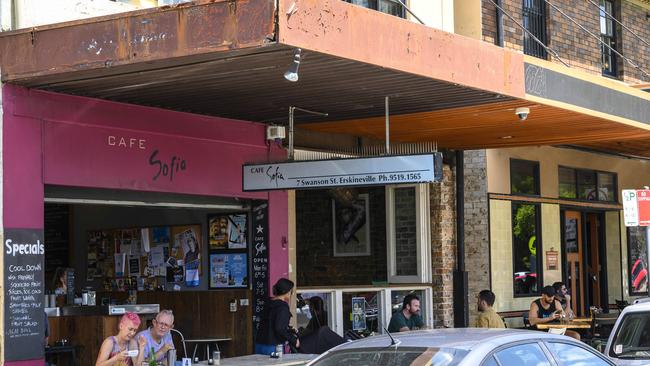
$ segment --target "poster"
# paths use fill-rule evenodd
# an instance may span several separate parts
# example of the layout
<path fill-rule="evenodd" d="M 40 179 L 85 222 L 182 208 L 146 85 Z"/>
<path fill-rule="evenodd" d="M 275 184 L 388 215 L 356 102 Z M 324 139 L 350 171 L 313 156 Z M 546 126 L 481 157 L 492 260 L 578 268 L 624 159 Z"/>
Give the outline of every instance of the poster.
<path fill-rule="evenodd" d="M 132 255 L 128 257 L 129 271 L 129 276 L 134 276 L 139 277 L 140 275 L 140 256 L 138 255 Z"/>
<path fill-rule="evenodd" d="M 352 329 L 356 331 L 357 330 L 366 330 L 365 303 L 365 297 L 352 297 L 352 312 L 351 316 L 352 320 Z"/>
<path fill-rule="evenodd" d="M 198 286 L 200 282 L 201 266 L 201 248 L 199 236 L 200 225 L 188 227 L 175 227 L 174 243 L 172 249 L 172 253 L 177 260 L 176 266 L 178 264 L 179 259 L 184 267 L 184 275 L 185 285 L 189 287 L 194 287 Z"/>
<path fill-rule="evenodd" d="M 629 285 L 629 291 L 631 296 L 646 294 L 648 290 L 648 271 L 647 250 L 646 227 L 627 227 L 628 241 L 628 247 Z"/>
<path fill-rule="evenodd" d="M 229 253 L 225 254 L 210 254 L 210 288 L 231 288 L 248 287 L 248 270 L 247 253 Z"/>
<path fill-rule="evenodd" d="M 151 231 L 152 231 L 152 240 L 151 244 L 154 246 L 162 246 L 160 245 L 168 246 L 170 243 L 170 228 L 165 226 L 166 227 L 153 227 Z"/>
<path fill-rule="evenodd" d="M 228 217 L 225 215 L 218 216 L 208 216 L 209 234 L 209 243 L 210 249 L 226 249 L 228 242 Z"/>
<path fill-rule="evenodd" d="M 124 254 L 115 254 L 114 259 L 115 257 L 114 265 L 115 263 L 115 276 L 118 277 L 124 277 L 125 273 L 125 267 L 126 255 Z"/>
<path fill-rule="evenodd" d="M 228 215 L 228 249 L 245 249 L 247 246 L 247 214 L 237 214 L 235 215 Z"/>
<path fill-rule="evenodd" d="M 370 256 L 370 250 L 369 213 L 369 194 L 360 194 L 357 198 L 348 205 L 338 204 L 333 198 L 332 203 L 333 237 L 333 250 L 334 256 Z"/>

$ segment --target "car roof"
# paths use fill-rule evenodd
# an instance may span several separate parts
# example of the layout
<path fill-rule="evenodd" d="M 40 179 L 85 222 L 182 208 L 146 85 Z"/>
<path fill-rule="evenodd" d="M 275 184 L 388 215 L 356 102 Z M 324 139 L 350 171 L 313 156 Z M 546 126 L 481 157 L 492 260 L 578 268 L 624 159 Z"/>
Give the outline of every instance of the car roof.
<path fill-rule="evenodd" d="M 439 329 L 394 333 L 390 334 L 400 343 L 399 347 L 425 347 L 450 348 L 466 350 L 470 350 L 478 345 L 483 345 L 494 342 L 494 345 L 534 339 L 555 339 L 567 341 L 567 337 L 551 334 L 546 332 L 510 329 L 466 328 L 451 328 L 447 329 Z M 384 334 L 346 343 L 338 347 L 337 350 L 384 347 L 391 345 L 391 341 L 388 335 Z"/>

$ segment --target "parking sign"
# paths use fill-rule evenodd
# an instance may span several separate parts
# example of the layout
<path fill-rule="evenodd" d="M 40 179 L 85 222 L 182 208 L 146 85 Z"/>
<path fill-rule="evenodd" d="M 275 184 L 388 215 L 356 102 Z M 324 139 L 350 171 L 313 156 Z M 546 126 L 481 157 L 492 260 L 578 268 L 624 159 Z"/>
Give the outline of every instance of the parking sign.
<path fill-rule="evenodd" d="M 626 227 L 639 225 L 639 219 L 638 210 L 637 197 L 636 190 L 622 190 L 623 203 L 624 213 L 624 221 Z"/>

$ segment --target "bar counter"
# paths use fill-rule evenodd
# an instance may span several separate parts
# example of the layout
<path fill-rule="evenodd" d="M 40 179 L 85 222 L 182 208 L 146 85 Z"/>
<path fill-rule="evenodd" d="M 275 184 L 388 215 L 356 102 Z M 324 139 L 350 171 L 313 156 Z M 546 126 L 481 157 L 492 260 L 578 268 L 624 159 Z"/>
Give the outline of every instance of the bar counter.
<path fill-rule="evenodd" d="M 64 339 L 68 341 L 67 345 L 76 347 L 76 365 L 90 365 L 94 364 L 103 340 L 109 336 L 117 334 L 119 321 L 122 314 L 128 311 L 139 314 L 145 325 L 147 319 L 153 318 L 160 308 L 158 304 L 138 304 L 133 305 L 89 306 L 68 306 L 53 308 L 45 308 L 50 328 L 49 345 L 54 346 L 57 341 Z"/>

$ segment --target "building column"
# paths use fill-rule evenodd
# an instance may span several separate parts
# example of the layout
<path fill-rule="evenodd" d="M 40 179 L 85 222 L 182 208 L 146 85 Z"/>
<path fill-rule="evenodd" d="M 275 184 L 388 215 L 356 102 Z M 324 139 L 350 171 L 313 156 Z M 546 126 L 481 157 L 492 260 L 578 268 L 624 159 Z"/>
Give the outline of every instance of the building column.
<path fill-rule="evenodd" d="M 443 182 L 430 185 L 430 206 L 432 277 L 433 289 L 433 314 L 436 327 L 442 326 L 453 327 L 454 322 L 453 303 L 453 274 L 456 262 L 455 225 L 455 191 L 454 187 L 455 177 L 449 165 L 443 165 Z"/>

